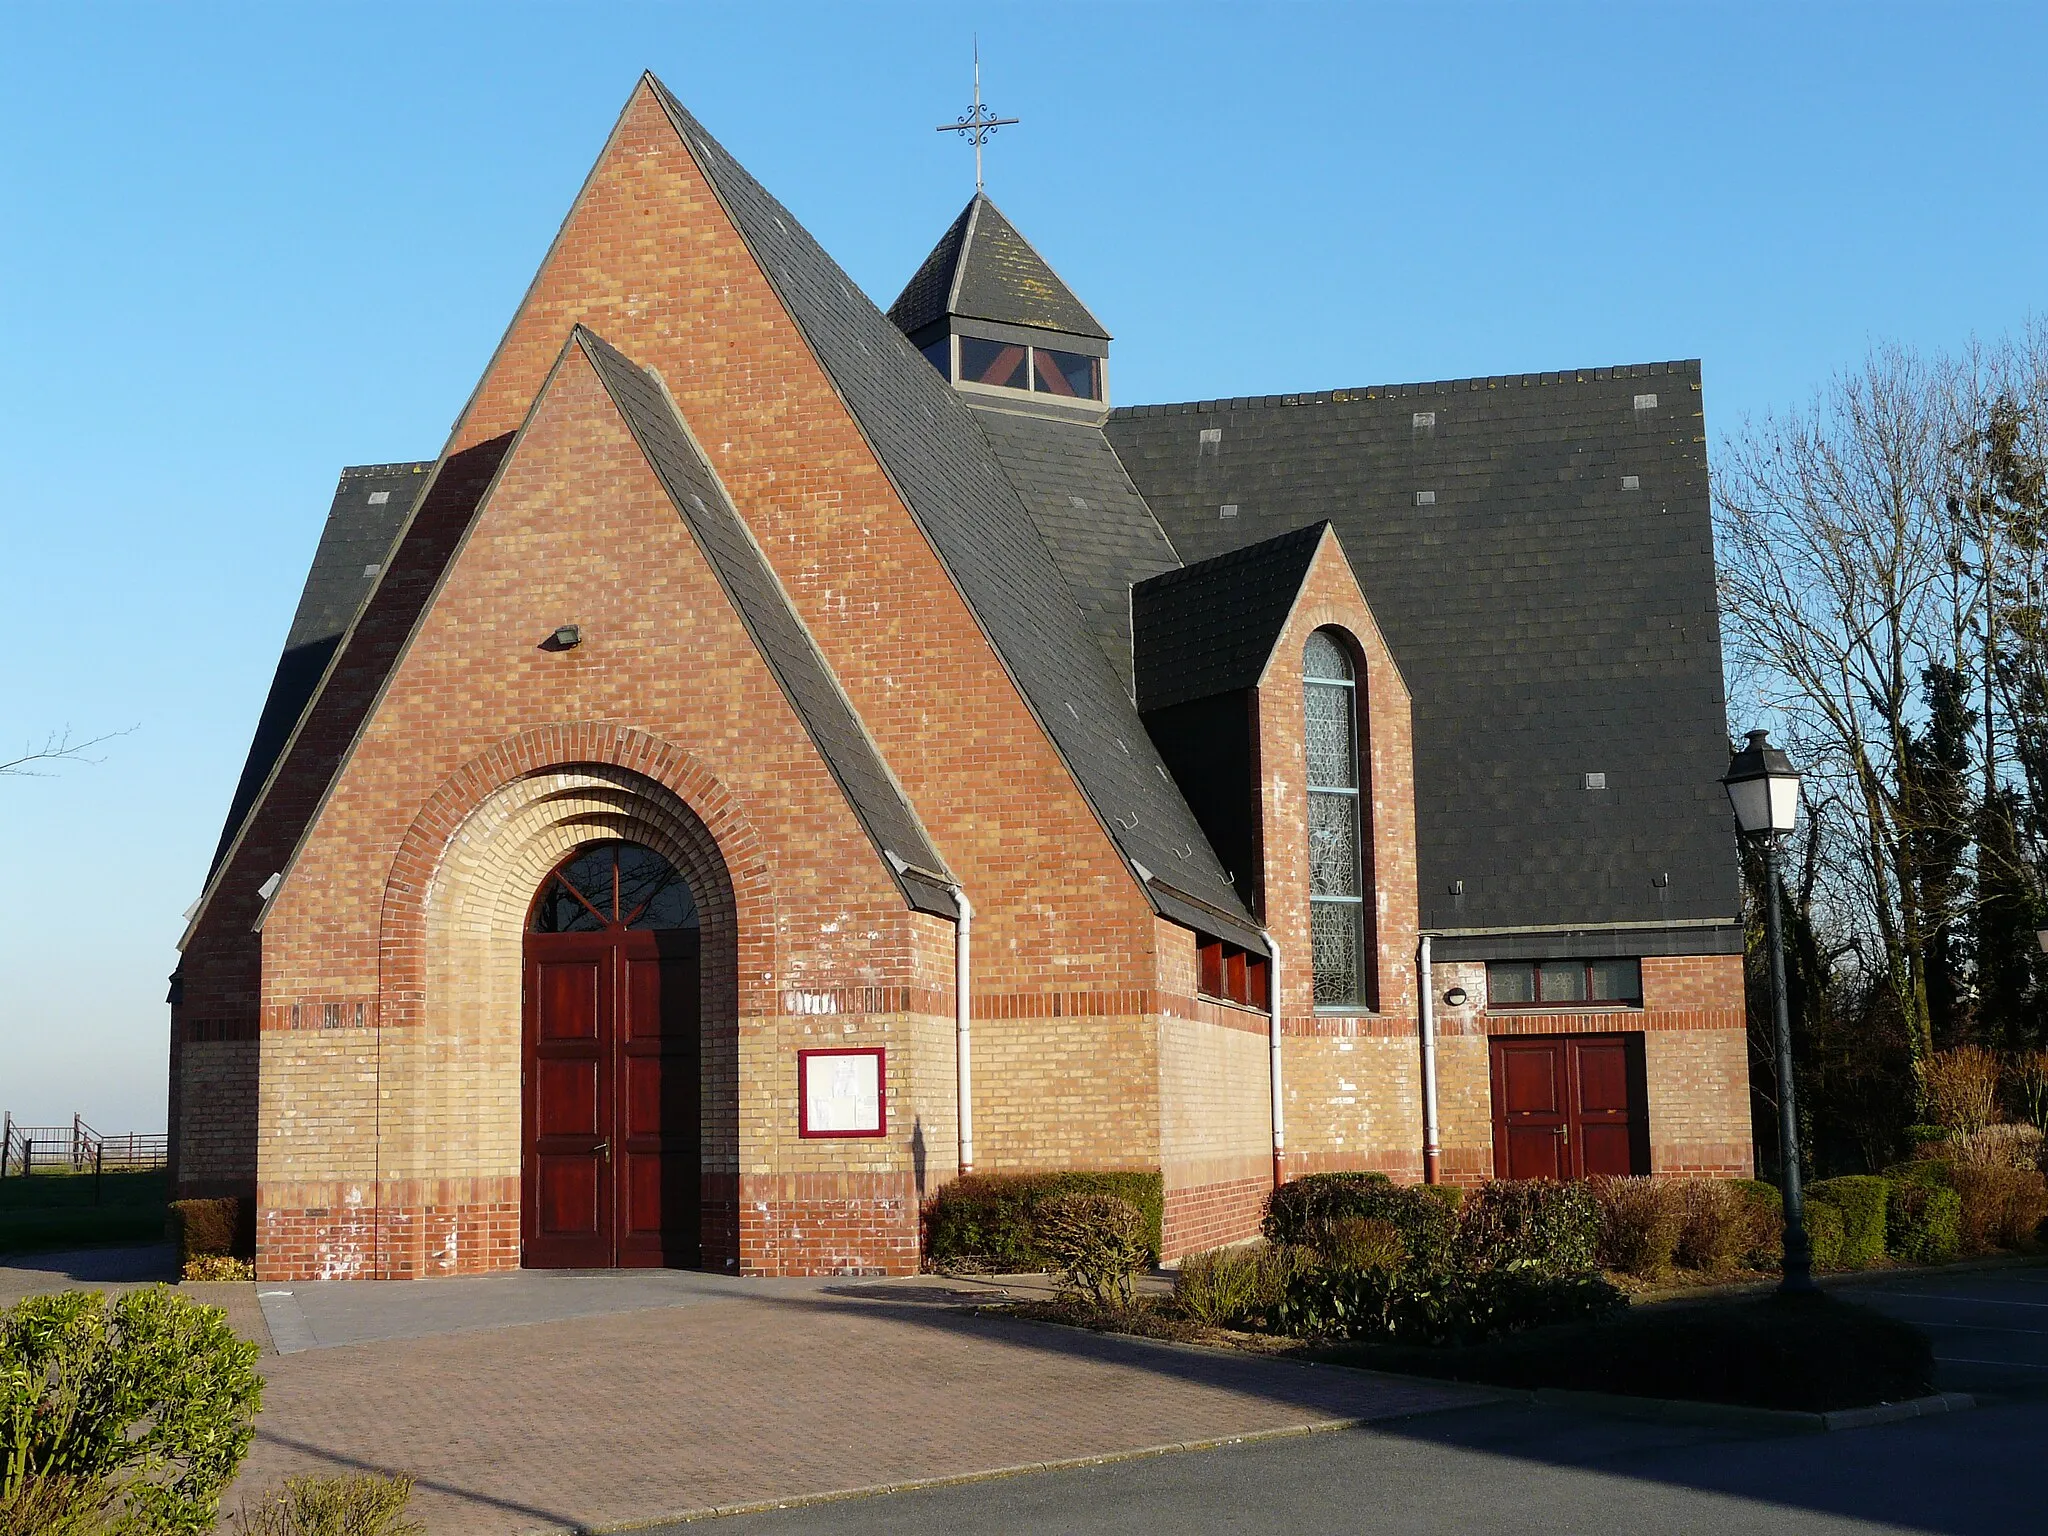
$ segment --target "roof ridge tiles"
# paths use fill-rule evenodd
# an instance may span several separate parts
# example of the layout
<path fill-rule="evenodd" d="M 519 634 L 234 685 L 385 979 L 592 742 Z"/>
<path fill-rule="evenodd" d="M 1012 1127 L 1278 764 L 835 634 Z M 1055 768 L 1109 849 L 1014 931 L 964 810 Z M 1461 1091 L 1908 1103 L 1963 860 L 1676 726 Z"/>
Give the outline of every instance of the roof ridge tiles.
<path fill-rule="evenodd" d="M 1219 397 L 1201 400 L 1124 405 L 1112 408 L 1110 419 L 1138 419 L 1157 415 L 1219 413 L 1253 408 L 1340 404 L 1357 401 L 1508 387 L 1536 387 L 1555 384 L 1598 382 L 1637 377 L 1658 377 L 1700 369 L 1698 358 L 1528 374 L 1501 375 L 1357 386 L 1252 397 Z"/>

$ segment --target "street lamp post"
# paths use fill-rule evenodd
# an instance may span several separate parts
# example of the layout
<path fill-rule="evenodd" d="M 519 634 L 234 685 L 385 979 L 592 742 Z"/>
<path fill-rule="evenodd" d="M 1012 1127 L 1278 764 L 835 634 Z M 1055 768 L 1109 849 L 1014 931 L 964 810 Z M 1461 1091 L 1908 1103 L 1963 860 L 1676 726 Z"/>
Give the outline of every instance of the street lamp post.
<path fill-rule="evenodd" d="M 1790 1028 L 1779 898 L 1778 839 L 1795 828 L 1800 777 L 1784 753 L 1769 744 L 1766 730 L 1748 732 L 1747 746 L 1733 755 L 1723 783 L 1732 804 L 1740 832 L 1760 847 L 1764 864 L 1764 904 L 1778 1075 L 1781 1184 L 1785 1229 L 1781 1295 L 1813 1292 L 1810 1247 L 1804 1222 Z"/>

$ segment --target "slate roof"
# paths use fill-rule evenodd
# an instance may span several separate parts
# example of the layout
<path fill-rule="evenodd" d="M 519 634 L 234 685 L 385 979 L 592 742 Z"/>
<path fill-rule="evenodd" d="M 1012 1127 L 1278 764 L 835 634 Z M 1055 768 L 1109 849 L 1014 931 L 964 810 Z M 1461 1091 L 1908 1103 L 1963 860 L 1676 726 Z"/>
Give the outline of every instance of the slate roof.
<path fill-rule="evenodd" d="M 800 720 L 912 908 L 954 919 L 958 913 L 944 864 L 767 561 L 661 384 L 595 333 L 578 324 L 570 339 L 589 359 Z"/>
<path fill-rule="evenodd" d="M 1291 612 L 1329 524 L 1320 522 L 1146 580 L 1131 589 L 1131 603 L 1136 657 L 1137 703 L 1146 712 L 1255 686 Z"/>
<path fill-rule="evenodd" d="M 978 407 L 974 412 L 999 463 L 1017 490 L 1081 610 L 1082 619 L 1128 693 L 1133 689 L 1131 590 L 1135 583 L 1180 566 L 1179 558 L 1097 425 Z"/>
<path fill-rule="evenodd" d="M 983 192 L 977 192 L 912 277 L 887 314 L 908 335 L 951 315 L 1043 329 L 1108 341 L 1109 334 L 1044 259 Z"/>
<path fill-rule="evenodd" d="M 427 480 L 430 461 L 351 466 L 343 470 L 208 873 L 209 882 L 308 705 L 342 637 L 366 601 L 397 536 Z"/>
<path fill-rule="evenodd" d="M 1149 738 L 1121 681 L 1081 620 L 1079 607 L 1023 504 L 964 402 L 792 217 L 724 150 L 658 80 L 648 77 L 684 142 L 794 319 L 1023 695 L 1126 859 L 1151 872 L 1144 884 L 1157 911 L 1262 951 L 1265 943 Z"/>
<path fill-rule="evenodd" d="M 1727 747 L 1699 363 L 1691 362 L 1118 409 L 1104 426 L 1127 471 L 1183 557 L 1198 562 L 1327 519 L 1335 528 L 1413 696 L 1422 922 L 1438 930 L 1591 923 L 1733 921 L 1739 910 L 1733 823 L 1720 785 Z"/>

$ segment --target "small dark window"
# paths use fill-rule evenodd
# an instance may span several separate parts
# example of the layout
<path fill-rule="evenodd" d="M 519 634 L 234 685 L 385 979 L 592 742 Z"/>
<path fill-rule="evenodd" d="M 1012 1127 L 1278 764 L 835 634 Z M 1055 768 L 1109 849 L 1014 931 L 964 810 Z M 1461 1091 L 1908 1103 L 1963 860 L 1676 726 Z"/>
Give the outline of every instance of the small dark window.
<path fill-rule="evenodd" d="M 1101 395 L 1098 360 L 1089 356 L 1040 348 L 1033 348 L 1034 389 L 1041 392 L 1072 398 L 1099 399 Z"/>
<path fill-rule="evenodd" d="M 1202 939 L 1199 945 L 1199 990 L 1203 995 L 1258 1008 L 1269 1007 L 1269 972 L 1267 958 L 1215 939 Z"/>
<path fill-rule="evenodd" d="M 951 336 L 943 336 L 926 344 L 919 350 L 945 378 L 951 379 Z"/>
<path fill-rule="evenodd" d="M 1588 1003 L 1642 1006 L 1642 986 L 1638 958 L 1589 960 L 1497 961 L 1487 965 L 1488 1004 L 1490 1008 L 1549 1007 Z"/>
<path fill-rule="evenodd" d="M 1028 388 L 1028 347 L 970 337 L 960 337 L 960 377 L 965 381 L 1023 390 Z"/>
<path fill-rule="evenodd" d="M 534 906 L 531 930 L 540 933 L 586 933 L 618 929 L 663 930 L 699 927 L 698 913 L 688 885 L 665 857 L 644 845 L 621 841 L 607 841 L 582 847 L 549 876 Z"/>

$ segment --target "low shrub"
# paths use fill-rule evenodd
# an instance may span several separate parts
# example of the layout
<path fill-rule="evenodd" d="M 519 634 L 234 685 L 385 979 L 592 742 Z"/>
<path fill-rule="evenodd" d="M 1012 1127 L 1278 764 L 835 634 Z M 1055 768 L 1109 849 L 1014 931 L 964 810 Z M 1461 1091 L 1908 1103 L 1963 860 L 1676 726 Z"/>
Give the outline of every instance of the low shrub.
<path fill-rule="evenodd" d="M 1607 1177 L 1590 1182 L 1599 1214 L 1597 1261 L 1605 1270 L 1650 1279 L 1670 1269 L 1683 1226 L 1684 1215 L 1675 1184 L 1644 1177 Z"/>
<path fill-rule="evenodd" d="M 1816 1270 L 1831 1270 L 1843 1267 L 1841 1261 L 1844 1239 L 1844 1229 L 1841 1211 L 1832 1205 L 1808 1203 L 1803 1210 L 1811 1267 Z M 1781 1227 L 1781 1251 L 1773 1260 L 1774 1267 L 1782 1263 L 1782 1231 Z"/>
<path fill-rule="evenodd" d="M 1753 1206 L 1733 1181 L 1704 1178 L 1690 1178 L 1673 1181 L 1681 1220 L 1673 1258 L 1682 1268 L 1722 1275 L 1745 1267 L 1756 1244 L 1758 1225 Z"/>
<path fill-rule="evenodd" d="M 1781 1264 L 1783 1235 L 1783 1210 L 1782 1193 L 1776 1185 L 1756 1178 L 1725 1181 L 1738 1198 L 1749 1233 L 1748 1247 L 1743 1260 L 1746 1267 L 1761 1270 L 1777 1269 Z"/>
<path fill-rule="evenodd" d="M 2042 1161 L 2044 1139 L 2041 1130 L 2031 1124 L 1994 1124 L 1957 1139 L 1952 1146 L 1955 1161 L 1985 1166 L 2038 1170 Z"/>
<path fill-rule="evenodd" d="M 246 1259 L 224 1256 L 205 1255 L 192 1258 L 184 1262 L 181 1277 L 186 1282 L 253 1281 L 256 1275 L 253 1262 Z"/>
<path fill-rule="evenodd" d="M 235 1197 L 178 1200 L 169 1204 L 170 1235 L 177 1247 L 181 1267 L 198 1258 L 254 1257 L 253 1207 Z"/>
<path fill-rule="evenodd" d="M 1641 1306 L 1591 1324 L 1543 1329 L 1454 1351 L 1351 1344 L 1331 1349 L 1327 1357 L 1347 1363 L 1520 1388 L 1550 1387 L 1822 1412 L 1909 1399 L 1931 1392 L 1934 1360 L 1926 1337 L 1902 1322 L 1821 1292 L 1803 1296 Z"/>
<path fill-rule="evenodd" d="M 74 1291 L 30 1297 L 0 1316 L 0 1508 L 49 1495 L 26 1491 L 34 1483 L 70 1489 L 76 1509 L 103 1511 L 111 1529 L 121 1521 L 153 1536 L 192 1536 L 212 1529 L 220 1497 L 249 1446 L 263 1385 L 255 1369 L 258 1348 L 237 1338 L 220 1309 L 195 1304 L 157 1285 L 109 1301 L 102 1293 Z"/>
<path fill-rule="evenodd" d="M 1909 1263 L 1942 1263 L 1954 1258 L 1959 1250 L 1961 1201 L 1956 1191 L 1946 1184 L 1903 1179 L 1891 1181 L 1887 1220 L 1887 1250 L 1894 1256 Z"/>
<path fill-rule="evenodd" d="M 1315 1262 L 1312 1255 L 1303 1248 L 1250 1244 L 1184 1256 L 1175 1278 L 1173 1298 L 1176 1309 L 1185 1317 L 1212 1327 L 1241 1328 L 1257 1322 L 1279 1302 L 1291 1277 Z"/>
<path fill-rule="evenodd" d="M 1344 1216 L 1336 1219 L 1315 1235 L 1313 1252 L 1325 1263 L 1336 1268 L 1363 1270 L 1398 1270 L 1408 1262 L 1407 1248 L 1399 1230 L 1389 1222 L 1358 1216 Z"/>
<path fill-rule="evenodd" d="M 1438 1183 L 1438 1184 L 1420 1186 L 1429 1196 L 1438 1200 L 1455 1214 L 1461 1213 L 1467 1191 L 1463 1186 Z"/>
<path fill-rule="evenodd" d="M 1473 1268 L 1535 1267 L 1552 1274 L 1588 1272 L 1596 1262 L 1602 1218 L 1600 1203 L 1586 1182 L 1524 1181 L 1489 1181 L 1464 1198 L 1456 1247 L 1463 1265 Z"/>
<path fill-rule="evenodd" d="M 425 1524 L 405 1518 L 414 1483 L 409 1477 L 366 1473 L 335 1477 L 298 1476 L 243 1507 L 234 1525 L 236 1536 L 424 1536 Z"/>
<path fill-rule="evenodd" d="M 1952 1167 L 1952 1180 L 1959 1199 L 1959 1238 L 1962 1251 L 1981 1252 L 1997 1248 L 2017 1249 L 2031 1245 L 2039 1237 L 2044 1220 L 2048 1220 L 2048 1178 L 2032 1170 L 1958 1163 Z"/>
<path fill-rule="evenodd" d="M 1526 1264 L 1476 1270 L 1349 1270 L 1318 1266 L 1293 1276 L 1266 1321 L 1273 1331 L 1308 1340 L 1382 1340 L 1436 1346 L 1469 1343 L 1547 1324 L 1599 1317 L 1624 1303 L 1619 1292 L 1596 1274 L 1554 1274 Z"/>
<path fill-rule="evenodd" d="M 1965 1137 L 1991 1124 L 1997 1118 L 2002 1066 L 1995 1053 L 1972 1044 L 1934 1053 L 1914 1064 L 1932 1119 L 1957 1138 Z"/>
<path fill-rule="evenodd" d="M 1065 1193 L 1043 1201 L 1034 1213 L 1037 1241 L 1059 1263 L 1068 1286 L 1097 1307 L 1128 1308 L 1134 1297 L 1134 1276 L 1151 1258 L 1143 1214 L 1129 1201 L 1115 1195 L 1095 1193 Z"/>
<path fill-rule="evenodd" d="M 1460 1219 L 1448 1204 L 1428 1192 L 1433 1186 L 1396 1186 L 1382 1174 L 1335 1173 L 1309 1175 L 1281 1186 L 1269 1196 L 1262 1230 L 1270 1243 L 1316 1247 L 1334 1223 L 1346 1217 L 1386 1223 L 1397 1231 L 1411 1263 L 1430 1270 L 1445 1267 L 1450 1261 Z"/>
<path fill-rule="evenodd" d="M 1042 1203 L 1064 1194 L 1107 1194 L 1126 1200 L 1141 1212 L 1149 1254 L 1155 1261 L 1160 1249 L 1163 1208 L 1163 1178 L 1158 1172 L 1099 1172 L 1067 1171 L 1037 1174 L 972 1175 L 942 1187 L 924 1206 L 925 1257 L 933 1268 L 994 1272 L 1041 1272 L 1058 1267 L 1058 1261 L 1038 1242 L 1035 1214 Z"/>
<path fill-rule="evenodd" d="M 1884 1178 L 1867 1175 L 1852 1175 L 1814 1182 L 1805 1189 L 1808 1211 L 1820 1205 L 1834 1208 L 1841 1216 L 1842 1240 L 1833 1267 L 1857 1269 L 1879 1262 L 1886 1254 L 1888 1185 Z"/>
<path fill-rule="evenodd" d="M 1369 1193 L 1393 1188 L 1391 1177 L 1381 1172 L 1334 1172 L 1308 1175 L 1280 1184 L 1267 1196 L 1262 1229 L 1268 1241 L 1277 1244 L 1308 1243 L 1315 1232 L 1339 1216 L 1369 1214 L 1360 1208 Z"/>

